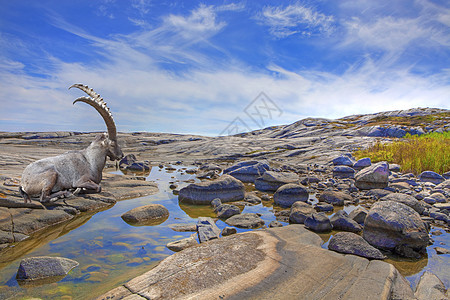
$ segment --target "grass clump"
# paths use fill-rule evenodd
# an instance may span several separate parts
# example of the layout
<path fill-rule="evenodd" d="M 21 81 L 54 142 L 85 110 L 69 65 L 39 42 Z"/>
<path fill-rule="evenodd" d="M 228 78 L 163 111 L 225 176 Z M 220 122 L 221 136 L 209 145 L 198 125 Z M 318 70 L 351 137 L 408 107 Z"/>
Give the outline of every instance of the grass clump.
<path fill-rule="evenodd" d="M 360 150 L 355 153 L 356 158 L 370 157 L 372 162 L 385 161 L 391 163 L 395 163 L 400 165 L 403 172 L 411 172 L 415 174 L 419 174 L 424 171 L 430 170 L 441 174 L 450 171 L 450 131 L 443 133 L 431 133 L 419 136 L 407 134 L 404 138 L 396 140 L 392 143 L 384 143 L 378 142 L 366 149 Z"/>

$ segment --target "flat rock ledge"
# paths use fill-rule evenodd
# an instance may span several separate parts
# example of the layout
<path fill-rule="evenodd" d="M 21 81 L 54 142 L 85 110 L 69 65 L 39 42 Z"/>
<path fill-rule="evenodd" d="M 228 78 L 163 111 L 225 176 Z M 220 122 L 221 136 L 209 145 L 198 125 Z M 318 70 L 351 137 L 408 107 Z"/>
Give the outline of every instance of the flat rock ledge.
<path fill-rule="evenodd" d="M 395 267 L 383 261 L 373 261 L 353 255 L 345 255 L 321 248 L 322 240 L 318 235 L 309 231 L 302 225 L 296 224 L 282 227 L 236 234 L 193 246 L 166 258 L 156 267 L 146 273 L 131 280 L 127 283 L 108 292 L 96 299 L 236 299 L 294 299 L 298 298 L 309 299 L 414 299 L 414 294 L 408 283 Z"/>

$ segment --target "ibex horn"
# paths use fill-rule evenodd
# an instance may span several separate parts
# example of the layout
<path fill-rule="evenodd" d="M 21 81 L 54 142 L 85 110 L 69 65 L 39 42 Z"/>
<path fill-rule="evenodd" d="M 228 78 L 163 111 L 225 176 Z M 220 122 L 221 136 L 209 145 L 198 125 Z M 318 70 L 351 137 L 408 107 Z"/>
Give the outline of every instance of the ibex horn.
<path fill-rule="evenodd" d="M 111 113 L 104 100 L 91 88 L 82 84 L 73 84 L 69 88 L 75 87 L 87 93 L 91 97 L 81 97 L 76 99 L 73 103 L 74 104 L 77 102 L 84 102 L 90 105 L 96 109 L 100 114 L 104 120 L 107 127 L 109 139 L 116 140 L 117 136 L 116 127 Z"/>

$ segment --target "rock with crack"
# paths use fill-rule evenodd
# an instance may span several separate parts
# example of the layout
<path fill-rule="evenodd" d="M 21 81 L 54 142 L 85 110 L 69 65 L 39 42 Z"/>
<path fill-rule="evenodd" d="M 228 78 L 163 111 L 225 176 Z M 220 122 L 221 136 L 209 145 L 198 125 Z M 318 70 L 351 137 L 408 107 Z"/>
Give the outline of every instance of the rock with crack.
<path fill-rule="evenodd" d="M 206 242 L 210 240 L 219 238 L 221 232 L 219 228 L 216 225 L 213 219 L 209 217 L 199 217 L 198 220 L 197 224 L 197 228 L 198 236 L 200 243 Z"/>

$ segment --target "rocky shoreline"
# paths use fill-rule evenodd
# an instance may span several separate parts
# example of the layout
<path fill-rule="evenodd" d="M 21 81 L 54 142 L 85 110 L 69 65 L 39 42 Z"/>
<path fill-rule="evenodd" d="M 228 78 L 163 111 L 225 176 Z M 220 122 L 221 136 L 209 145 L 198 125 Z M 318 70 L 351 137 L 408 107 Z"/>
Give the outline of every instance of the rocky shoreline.
<path fill-rule="evenodd" d="M 370 115 L 351 116 L 337 120 L 306 119 L 290 125 L 274 127 L 230 137 L 206 137 L 170 134 L 120 133 L 118 138 L 125 154 L 134 153 L 121 162 L 121 169 L 130 175 L 114 175 L 105 170 L 101 193 L 61 199 L 45 206 L 38 202 L 24 203 L 17 190 L 20 174 L 28 163 L 37 159 L 84 147 L 93 139 L 95 133 L 60 132 L 56 133 L 0 133 L 0 254 L 7 254 L 11 244 L 18 247 L 33 239 L 33 235 L 88 213 L 108 208 L 117 201 L 156 193 L 157 184 L 142 180 L 152 167 L 168 168 L 177 164 L 199 166 L 190 172 L 203 182 L 190 184 L 173 182 L 173 190 L 181 202 L 213 205 L 218 217 L 230 226 L 221 232 L 215 229 L 213 219 L 194 226 L 201 244 L 193 237 L 170 245 L 179 252 L 163 260 L 156 268 L 99 298 L 103 299 L 228 298 L 276 298 L 285 299 L 300 294 L 311 299 L 333 298 L 432 299 L 447 297 L 444 284 L 433 274 L 425 272 L 414 294 L 405 278 L 393 266 L 382 261 L 388 253 L 415 259 L 422 257 L 431 240 L 430 225 L 450 233 L 450 173 L 423 172 L 419 175 L 402 173 L 397 165 L 383 163 L 372 164 L 368 158 L 356 161 L 350 152 L 360 147 L 365 147 L 376 140 L 390 141 L 392 137 L 401 136 L 408 132 L 417 133 L 448 130 L 448 111 L 436 109 L 414 109 Z M 241 213 L 243 207 L 256 205 L 262 202 L 274 204 L 273 212 L 278 220 L 266 225 L 256 214 Z M 341 231 L 329 241 L 328 250 L 321 248 L 322 241 L 316 233 L 333 230 Z M 234 235 L 235 228 L 261 228 L 267 226 L 272 228 Z M 421 116 L 435 116 L 433 122 L 422 123 Z M 342 208 L 350 205 L 358 207 L 348 214 Z M 406 125 L 401 122 L 404 118 L 415 121 Z M 443 245 L 441 253 L 448 251 L 448 245 Z M 247 192 L 250 184 L 257 191 Z M 292 224 L 280 228 L 282 222 Z M 328 212 L 336 212 L 330 219 Z"/>

